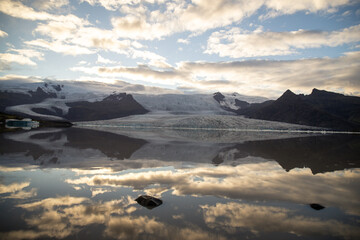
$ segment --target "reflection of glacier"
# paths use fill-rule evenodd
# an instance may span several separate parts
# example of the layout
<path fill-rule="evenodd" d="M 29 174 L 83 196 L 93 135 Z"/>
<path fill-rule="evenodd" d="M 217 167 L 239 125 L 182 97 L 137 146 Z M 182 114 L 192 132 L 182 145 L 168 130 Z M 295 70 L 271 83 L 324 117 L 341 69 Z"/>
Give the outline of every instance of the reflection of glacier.
<path fill-rule="evenodd" d="M 222 145 L 210 144 L 201 144 L 197 145 L 193 143 L 179 142 L 171 142 L 167 143 L 149 143 L 145 145 L 137 151 L 133 153 L 131 159 L 155 159 L 163 161 L 170 161 L 195 162 L 210 163 L 212 158 L 214 158 L 223 147 Z"/>
<path fill-rule="evenodd" d="M 217 131 L 194 131 L 186 130 L 178 131 L 170 130 L 140 131 L 139 129 L 127 130 L 120 128 L 102 128 L 104 131 L 81 128 L 55 129 L 40 129 L 36 131 L 8 133 L 0 135 L 0 160 L 2 165 L 6 164 L 16 166 L 17 164 L 61 167 L 90 168 L 100 165 L 114 169 L 139 168 L 146 166 L 178 165 L 184 163 L 197 163 L 230 164 L 235 165 L 243 163 L 276 160 L 286 171 L 298 167 L 310 167 L 313 173 L 340 170 L 348 168 L 360 167 L 359 149 L 360 137 L 350 135 L 338 135 L 303 137 L 307 135 L 275 133 L 247 132 Z"/>

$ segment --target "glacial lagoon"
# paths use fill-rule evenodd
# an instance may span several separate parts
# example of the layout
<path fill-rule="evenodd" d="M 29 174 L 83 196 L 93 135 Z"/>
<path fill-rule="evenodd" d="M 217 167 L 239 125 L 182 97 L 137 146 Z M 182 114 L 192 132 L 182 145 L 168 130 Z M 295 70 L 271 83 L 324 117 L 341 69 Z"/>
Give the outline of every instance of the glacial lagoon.
<path fill-rule="evenodd" d="M 0 133 L 0 239 L 223 239 L 360 239 L 360 136 L 349 134 L 325 134 L 269 132 L 245 132 L 110 128 L 99 126 L 95 128 L 75 127 L 63 129 L 42 129 Z M 162 200 L 162 205 L 149 209 L 135 202 L 140 195 L 149 195 Z"/>

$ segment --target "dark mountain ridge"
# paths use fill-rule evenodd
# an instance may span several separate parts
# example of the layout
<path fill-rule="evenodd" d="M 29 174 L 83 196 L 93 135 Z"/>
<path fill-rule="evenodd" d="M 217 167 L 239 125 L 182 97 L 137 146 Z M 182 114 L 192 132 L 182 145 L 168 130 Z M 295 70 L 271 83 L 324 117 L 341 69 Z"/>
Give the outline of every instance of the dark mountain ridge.
<path fill-rule="evenodd" d="M 148 112 L 145 108 L 136 101 L 134 99 L 131 94 L 121 93 L 119 94 L 113 94 L 105 98 L 101 101 L 91 102 L 83 101 L 67 103 L 70 108 L 68 112 L 64 117 L 71 121 L 83 121 L 104 120 L 123 117 L 131 115 L 140 114 L 144 114 Z"/>
<path fill-rule="evenodd" d="M 136 101 L 130 94 L 122 93 L 115 93 L 111 94 L 99 101 L 92 102 L 81 100 L 66 100 L 63 91 L 65 85 L 45 83 L 35 89 L 37 90 L 19 91 L 0 91 L 0 112 L 14 114 L 20 117 L 28 117 L 37 120 L 46 120 L 50 121 L 54 119 L 53 121 L 82 121 L 103 120 L 128 116 L 135 114 L 144 114 L 148 112 L 145 108 Z M 50 98 L 64 99 L 69 110 L 65 112 L 62 108 L 56 105 L 49 105 L 45 107 L 43 105 L 39 104 Z M 12 111 L 5 108 L 20 105 L 25 105 L 34 104 L 34 106 L 27 106 L 28 111 Z M 58 119 L 51 116 L 59 117 Z"/>
<path fill-rule="evenodd" d="M 5 108 L 11 106 L 26 104 L 28 104 L 39 103 L 48 98 L 56 98 L 58 94 L 51 92 L 45 92 L 42 88 L 38 87 L 35 91 L 30 90 L 26 93 L 15 92 L 7 91 L 0 91 L 0 112 L 4 112 Z"/>
<path fill-rule="evenodd" d="M 346 96 L 342 94 L 325 91 L 323 90 L 314 89 L 310 95 L 305 95 L 301 94 L 297 95 L 288 89 L 281 97 L 274 101 L 268 101 L 257 104 L 251 104 L 247 107 L 239 109 L 236 113 L 250 118 L 299 124 L 333 129 L 338 130 L 356 131 L 360 130 L 360 97 Z"/>

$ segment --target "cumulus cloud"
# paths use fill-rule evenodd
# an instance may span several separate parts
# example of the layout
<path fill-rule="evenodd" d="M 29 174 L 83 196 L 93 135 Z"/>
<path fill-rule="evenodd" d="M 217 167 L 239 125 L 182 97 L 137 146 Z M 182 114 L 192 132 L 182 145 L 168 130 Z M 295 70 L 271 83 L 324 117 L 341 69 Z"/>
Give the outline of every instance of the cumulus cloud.
<path fill-rule="evenodd" d="M 114 61 L 113 61 L 109 59 L 107 59 L 98 54 L 97 57 L 97 63 L 110 64 L 114 64 L 118 62 Z"/>
<path fill-rule="evenodd" d="M 45 12 L 38 12 L 36 11 L 32 8 L 25 5 L 18 1 L 6 0 L 0 2 L 0 12 L 2 12 L 13 17 L 15 17 L 30 20 L 47 20 L 52 18 L 52 15 Z"/>
<path fill-rule="evenodd" d="M 69 0 L 36 0 L 32 2 L 32 6 L 35 8 L 42 10 L 55 10 L 60 8 L 69 4 Z"/>
<path fill-rule="evenodd" d="M 4 53 L 0 53 L 0 70 L 3 70 L 7 68 L 10 68 L 10 65 L 14 63 L 22 65 L 27 65 L 34 66 L 38 65 L 34 61 L 34 59 L 41 60 L 43 60 L 43 53 L 41 53 L 35 50 L 31 49 L 9 49 L 8 52 Z"/>
<path fill-rule="evenodd" d="M 59 15 L 51 14 L 45 11 L 37 11 L 30 7 L 23 4 L 22 2 L 14 0 L 4 0 L 0 2 L 0 12 L 13 17 L 28 20 L 33 20 L 48 21 L 52 20 L 57 21 L 65 21 L 72 22 L 76 24 L 84 23 L 85 24 L 89 22 L 71 14 L 67 15 Z M 49 7 L 53 8 L 56 4 L 61 5 L 63 1 L 52 1 L 49 3 L 43 3 L 48 5 Z"/>
<path fill-rule="evenodd" d="M 8 53 L 0 53 L 0 66 L 1 66 L 0 70 L 4 70 L 4 68 L 7 68 L 10 63 L 16 63 L 21 65 L 25 65 L 36 66 L 36 63 L 29 58 L 18 54 Z"/>
<path fill-rule="evenodd" d="M 319 11 L 330 12 L 330 13 L 336 11 L 336 8 L 347 4 L 351 4 L 357 0 L 307 0 L 295 2 L 292 2 L 284 0 L 266 0 L 264 5 L 271 11 L 260 18 L 266 19 L 264 18 L 274 17 L 285 14 L 292 14 L 299 11 L 306 11 L 314 13 Z"/>
<path fill-rule="evenodd" d="M 176 41 L 179 43 L 185 44 L 189 44 L 190 43 L 189 39 L 184 39 L 180 38 Z"/>
<path fill-rule="evenodd" d="M 167 3 L 164 11 L 155 10 L 151 11 L 145 7 L 140 8 L 136 7 L 128 7 L 125 16 L 112 18 L 112 24 L 120 36 L 136 39 L 159 39 L 177 32 L 190 31 L 200 33 L 212 28 L 224 26 L 240 20 L 245 17 L 252 14 L 261 7 L 261 1 L 236 1 L 238 2 L 223 0 L 214 2 L 212 5 L 207 2 L 198 0 L 190 3 L 183 1 Z M 146 14 L 135 14 L 140 11 Z"/>
<path fill-rule="evenodd" d="M 278 14 L 287 14 L 305 10 L 313 12 L 321 10 L 325 11 L 333 8 L 352 3 L 347 0 L 327 1 L 323 0 L 319 1 L 310 0 L 295 4 L 290 4 L 281 0 L 230 1 L 226 0 L 217 1 L 211 4 L 203 0 L 169 2 L 150 0 L 132 0 L 124 1 L 102 0 L 82 0 L 93 6 L 100 5 L 109 10 L 118 10 L 122 12 L 123 16 L 115 16 L 110 19 L 114 29 L 102 29 L 94 27 L 86 20 L 71 14 L 63 15 L 52 14 L 47 11 L 65 6 L 69 0 L 55 1 L 49 1 L 37 0 L 32 4 L 38 11 L 18 1 L 5 0 L 0 2 L 0 11 L 10 16 L 30 20 L 41 20 L 34 32 L 50 39 L 39 38 L 25 43 L 30 45 L 69 55 L 92 54 L 97 50 L 111 51 L 135 58 L 140 55 L 145 59 L 149 58 L 149 51 L 138 51 L 130 46 L 138 48 L 143 46 L 135 41 L 135 46 L 131 41 L 123 39 L 145 39 L 149 40 L 160 39 L 178 32 L 190 31 L 198 34 L 207 30 L 232 24 L 252 15 L 264 6 Z M 149 60 L 149 64 L 156 67 L 166 68 L 171 66 L 164 60 L 155 59 L 151 56 L 152 60 Z M 207 53 L 217 53 L 216 42 L 211 48 L 209 43 Z M 291 49 L 287 51 L 281 46 L 277 52 L 290 53 Z M 157 4 L 163 6 L 153 11 L 152 4 Z M 188 40 L 179 38 L 179 42 L 187 44 Z M 306 34 L 298 32 L 297 36 Z M 213 34 L 212 39 L 217 37 Z"/>
<path fill-rule="evenodd" d="M 7 33 L 1 30 L 0 31 L 0 37 L 3 37 L 1 38 L 6 37 L 9 35 Z"/>
<path fill-rule="evenodd" d="M 100 50 L 109 51 L 124 55 L 131 58 L 137 59 L 139 58 L 148 61 L 151 65 L 163 67 L 169 67 L 169 65 L 164 57 L 147 50 L 143 50 L 144 46 L 139 42 L 121 38 L 116 31 L 108 30 L 95 27 L 88 22 L 80 19 L 74 19 L 69 15 L 51 19 L 43 23 L 39 23 L 33 32 L 34 33 L 41 35 L 41 37 L 34 40 L 26 41 L 24 43 L 30 46 L 34 46 L 60 53 L 73 56 L 85 54 L 93 54 Z"/>
<path fill-rule="evenodd" d="M 336 31 L 329 32 L 301 30 L 288 32 L 267 32 L 257 31 L 251 32 L 242 30 L 238 28 L 233 28 L 227 31 L 223 31 L 213 32 L 209 38 L 207 44 L 207 48 L 204 53 L 213 54 L 217 54 L 222 57 L 230 57 L 234 58 L 251 57 L 266 56 L 285 55 L 297 53 L 296 49 L 317 48 L 325 46 L 335 47 L 344 44 L 358 42 L 360 41 L 360 25 L 356 25 L 351 27 Z"/>
<path fill-rule="evenodd" d="M 136 39 L 160 39 L 166 36 L 179 32 L 189 31 L 198 34 L 210 29 L 226 26 L 240 21 L 256 13 L 260 8 L 264 7 L 268 9 L 268 14 L 262 18 L 274 17 L 279 15 L 290 14 L 300 11 L 316 12 L 320 11 L 329 12 L 335 11 L 337 7 L 353 3 L 349 0 L 338 0 L 334 1 L 322 0 L 308 0 L 293 4 L 282 0 L 260 0 L 248 1 L 242 0 L 238 1 L 220 0 L 210 4 L 205 0 L 194 0 L 190 2 L 180 1 L 175 3 L 171 2 L 167 2 L 164 7 L 164 11 L 155 10 L 151 11 L 146 5 L 136 6 L 132 5 L 120 8 L 127 15 L 112 18 L 112 24 L 120 36 Z"/>

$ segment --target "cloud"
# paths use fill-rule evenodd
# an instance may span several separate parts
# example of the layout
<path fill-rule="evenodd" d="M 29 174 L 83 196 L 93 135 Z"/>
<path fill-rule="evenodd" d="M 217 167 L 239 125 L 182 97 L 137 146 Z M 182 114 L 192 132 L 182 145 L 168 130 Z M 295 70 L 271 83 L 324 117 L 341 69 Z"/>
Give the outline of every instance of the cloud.
<path fill-rule="evenodd" d="M 9 35 L 7 33 L 1 30 L 0 31 L 0 37 L 6 37 Z"/>
<path fill-rule="evenodd" d="M 152 3 L 150 4 L 159 3 L 163 3 L 167 0 L 120 0 L 122 1 L 114 0 L 80 0 L 80 2 L 86 2 L 91 5 L 94 6 L 101 6 L 110 11 L 114 11 L 118 10 L 127 5 L 137 5 L 141 3 Z"/>
<path fill-rule="evenodd" d="M 122 6 L 126 4 L 137 4 L 141 2 L 141 0 L 124 0 L 120 1 L 116 0 L 80 0 L 81 3 L 86 2 L 92 6 L 101 6 L 110 11 L 115 11 L 119 9 Z"/>
<path fill-rule="evenodd" d="M 74 56 L 84 54 L 92 54 L 96 52 L 83 47 L 67 44 L 63 44 L 62 42 L 58 41 L 49 42 L 43 39 L 36 39 L 38 40 L 25 41 L 25 44 L 33 46 L 35 46 L 47 49 L 58 53 L 62 53 L 66 55 L 72 55 Z"/>
<path fill-rule="evenodd" d="M 3 70 L 7 68 L 10 68 L 10 65 L 14 63 L 22 65 L 27 65 L 34 66 L 38 65 L 32 60 L 34 59 L 43 60 L 43 54 L 35 50 L 31 49 L 9 49 L 7 53 L 0 53 L 0 70 Z"/>
<path fill-rule="evenodd" d="M 61 16 L 59 15 L 49 19 L 45 22 L 38 23 L 33 33 L 41 35 L 42 36 L 34 40 L 26 41 L 24 43 L 33 47 L 38 47 L 67 55 L 74 55 L 93 54 L 100 50 L 110 51 L 115 53 L 122 54 L 135 59 L 140 58 L 145 60 L 149 60 L 150 64 L 163 67 L 169 67 L 169 64 L 167 63 L 165 58 L 153 52 L 145 50 L 138 50 L 145 47 L 137 41 L 132 41 L 127 39 L 123 39 L 114 31 L 95 27 L 87 21 L 76 17 L 72 15 L 67 15 Z"/>
<path fill-rule="evenodd" d="M 359 42 L 360 40 L 360 25 L 357 25 L 337 31 L 328 32 L 301 30 L 289 32 L 267 32 L 257 31 L 251 32 L 242 30 L 238 28 L 233 28 L 227 31 L 223 31 L 213 32 L 209 38 L 207 44 L 207 48 L 204 53 L 213 54 L 217 54 L 222 57 L 230 57 L 234 58 L 251 57 L 266 56 L 287 55 L 297 53 L 297 49 L 316 48 L 327 46 L 332 47 L 339 46 L 345 44 Z"/>
<path fill-rule="evenodd" d="M 360 73 L 360 52 L 349 52 L 343 56 L 336 58 L 319 58 L 281 61 L 271 60 L 256 60 L 240 61 L 218 62 L 179 62 L 176 67 L 167 69 L 163 71 L 158 70 L 146 65 L 140 65 L 136 67 L 102 67 L 98 66 L 92 67 L 73 67 L 71 70 L 104 77 L 113 77 L 147 81 L 157 83 L 170 83 L 174 85 L 193 89 L 199 91 L 217 91 L 232 92 L 236 91 L 246 95 L 261 95 L 272 98 L 280 95 L 287 89 L 291 89 L 296 92 L 303 93 L 310 92 L 314 88 L 326 89 L 330 91 L 341 92 L 347 94 L 359 94 L 360 90 L 360 83 L 358 77 Z"/>
<path fill-rule="evenodd" d="M 260 9 L 265 6 L 269 13 L 261 18 L 265 18 L 274 17 L 285 14 L 292 14 L 299 11 L 318 12 L 318 11 L 331 12 L 335 11 L 337 7 L 345 5 L 352 4 L 352 1 L 346 0 L 338 0 L 334 1 L 324 0 L 308 0 L 293 4 L 283 0 L 259 0 L 247 1 L 243 0 L 237 1 L 219 0 L 210 4 L 205 0 L 194 0 L 189 2 L 183 1 L 179 1 L 175 3 L 167 2 L 162 11 L 158 10 L 150 11 L 146 4 L 134 5 L 125 5 L 120 8 L 125 15 L 120 17 L 113 17 L 111 22 L 114 28 L 121 37 L 135 39 L 144 39 L 148 40 L 159 39 L 176 33 L 189 31 L 198 34 L 214 28 L 223 27 L 231 24 L 240 22 L 244 19 L 253 15 Z"/>
<path fill-rule="evenodd" d="M 114 61 L 113 61 L 109 59 L 107 59 L 98 54 L 97 57 L 97 63 L 110 64 L 114 64 L 118 62 Z"/>
<path fill-rule="evenodd" d="M 92 74 L 102 76 L 104 77 L 109 76 L 114 76 L 117 78 L 123 78 L 128 79 L 139 80 L 156 83 L 172 83 L 177 80 L 181 81 L 181 73 L 174 72 L 173 70 L 157 70 L 153 69 L 146 65 L 139 65 L 136 67 L 106 67 L 102 66 L 88 67 L 74 67 L 70 69 L 73 71 L 78 71 L 83 72 L 87 74 Z"/>
<path fill-rule="evenodd" d="M 179 43 L 185 44 L 189 44 L 190 43 L 189 39 L 184 39 L 180 38 L 176 41 Z"/>
<path fill-rule="evenodd" d="M 245 228 L 254 233 L 285 232 L 291 233 L 300 236 L 328 236 L 339 237 L 347 239 L 357 238 L 360 237 L 360 231 L 356 226 L 338 221 L 333 219 L 327 220 L 315 217 L 310 217 L 298 215 L 292 211 L 284 208 L 268 206 L 262 206 L 247 204 L 231 202 L 226 204 L 218 203 L 213 206 L 206 205 L 202 206 L 205 223 L 211 228 L 216 229 L 221 229 L 228 232 L 234 232 L 239 228 Z"/>
<path fill-rule="evenodd" d="M 111 22 L 118 35 L 125 38 L 153 40 L 154 39 L 160 39 L 178 32 L 190 31 L 200 33 L 213 28 L 224 26 L 242 20 L 244 17 L 252 14 L 261 7 L 261 1 L 238 1 L 238 2 L 223 0 L 214 2 L 212 5 L 205 1 L 201 1 L 197 0 L 190 3 L 185 2 L 167 3 L 164 11 L 155 10 L 151 11 L 146 7 L 127 7 L 125 11 L 126 15 L 121 17 L 113 17 Z M 143 14 L 135 14 L 140 11 Z"/>
<path fill-rule="evenodd" d="M 71 22 L 75 24 L 88 24 L 88 21 L 81 19 L 76 16 L 71 14 L 67 15 L 59 15 L 51 14 L 45 11 L 37 11 L 30 7 L 25 5 L 21 1 L 6 0 L 2 0 L 0 3 L 0 12 L 13 17 L 22 19 L 35 21 L 37 20 L 44 21 L 48 21 L 52 20 L 57 21 L 64 21 Z M 60 4 L 60 5 L 65 2 L 61 1 L 60 2 L 54 0 L 47 4 L 45 0 L 42 5 L 39 1 L 39 6 L 43 6 L 47 5 L 52 8 Z M 48 10 L 49 9 L 45 7 L 44 9 Z"/>
<path fill-rule="evenodd" d="M 53 16 L 52 15 L 45 12 L 38 12 L 31 8 L 22 4 L 22 3 L 18 1 L 6 0 L 5 0 L 0 2 L 0 12 L 2 12 L 13 17 L 25 19 L 30 20 L 48 20 L 53 18 Z"/>
<path fill-rule="evenodd" d="M 293 14 L 299 11 L 306 11 L 314 13 L 321 11 L 332 13 L 332 12 L 336 11 L 338 7 L 356 2 L 356 0 L 309 0 L 299 1 L 294 3 L 284 0 L 266 0 L 264 5 L 270 10 L 267 14 L 261 17 L 261 19 L 264 19 L 281 15 L 288 14 Z"/>
<path fill-rule="evenodd" d="M 34 0 L 36 1 L 32 2 L 32 6 L 38 9 L 43 10 L 55 10 L 60 8 L 69 4 L 69 0 Z"/>
<path fill-rule="evenodd" d="M 36 66 L 36 63 L 29 58 L 25 57 L 21 55 L 10 53 L 0 53 L 0 63 L 2 66 L 6 65 L 5 66 L 11 63 L 16 63 L 21 65 L 25 65 Z M 3 70 L 4 67 L 2 67 L 0 70 Z"/>

